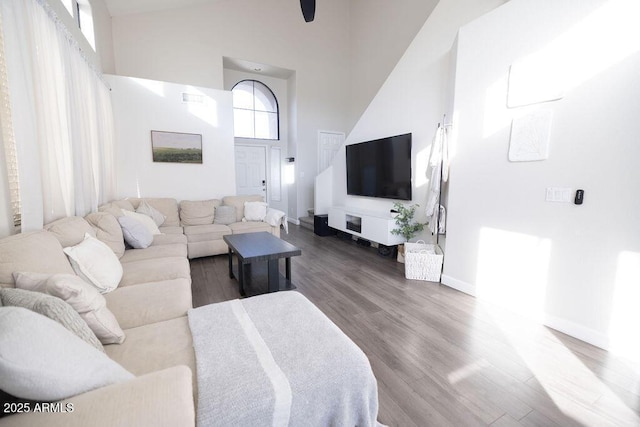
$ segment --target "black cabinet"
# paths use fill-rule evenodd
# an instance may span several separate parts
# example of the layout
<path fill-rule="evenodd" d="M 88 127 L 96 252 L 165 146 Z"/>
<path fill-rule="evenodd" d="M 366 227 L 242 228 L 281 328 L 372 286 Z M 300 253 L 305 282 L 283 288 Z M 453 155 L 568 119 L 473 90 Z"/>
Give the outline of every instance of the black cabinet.
<path fill-rule="evenodd" d="M 329 227 L 328 222 L 328 214 L 322 215 L 314 215 L 314 233 L 319 236 L 328 236 L 336 234 L 336 230 Z"/>

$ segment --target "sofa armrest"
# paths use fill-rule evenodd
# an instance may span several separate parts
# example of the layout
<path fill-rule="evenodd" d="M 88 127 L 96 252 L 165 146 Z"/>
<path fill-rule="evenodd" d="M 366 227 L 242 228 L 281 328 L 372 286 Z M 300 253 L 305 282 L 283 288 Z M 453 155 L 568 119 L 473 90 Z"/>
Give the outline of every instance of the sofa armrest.
<path fill-rule="evenodd" d="M 185 366 L 178 366 L 141 376 L 129 381 L 100 388 L 59 402 L 62 409 L 68 403 L 73 405 L 73 412 L 59 412 L 49 413 L 35 412 L 13 415 L 0 419 L 0 426 L 30 426 L 41 425 L 66 427 L 81 426 L 191 426 L 195 426 L 195 417 L 194 398 L 192 392 L 192 377 L 190 369 Z M 32 412 L 35 404 L 31 404 Z"/>

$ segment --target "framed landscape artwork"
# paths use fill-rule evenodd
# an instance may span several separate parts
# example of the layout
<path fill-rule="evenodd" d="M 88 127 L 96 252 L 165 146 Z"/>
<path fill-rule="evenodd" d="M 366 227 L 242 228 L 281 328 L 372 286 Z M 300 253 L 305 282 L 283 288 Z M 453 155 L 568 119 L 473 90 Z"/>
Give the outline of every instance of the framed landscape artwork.
<path fill-rule="evenodd" d="M 198 134 L 158 131 L 152 130 L 151 135 L 153 162 L 189 163 L 202 164 L 202 135 Z"/>

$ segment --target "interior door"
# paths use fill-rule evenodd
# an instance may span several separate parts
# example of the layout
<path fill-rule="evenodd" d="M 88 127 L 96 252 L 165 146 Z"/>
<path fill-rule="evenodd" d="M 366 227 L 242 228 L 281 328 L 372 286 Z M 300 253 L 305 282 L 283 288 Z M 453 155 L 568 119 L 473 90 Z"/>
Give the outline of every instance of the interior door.
<path fill-rule="evenodd" d="M 267 201 L 266 160 L 266 147 L 262 146 L 240 145 L 235 145 L 236 188 L 237 195 L 254 195 L 258 194 L 262 195 L 265 201 Z"/>
<path fill-rule="evenodd" d="M 345 135 L 344 133 L 335 132 L 319 131 L 318 134 L 318 173 L 320 173 L 330 166 L 337 152 L 344 143 Z"/>

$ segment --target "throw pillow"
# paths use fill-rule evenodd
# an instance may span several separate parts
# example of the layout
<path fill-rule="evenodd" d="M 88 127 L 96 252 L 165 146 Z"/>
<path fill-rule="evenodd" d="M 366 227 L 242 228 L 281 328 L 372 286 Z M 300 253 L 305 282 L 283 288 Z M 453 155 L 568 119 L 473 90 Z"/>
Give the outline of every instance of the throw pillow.
<path fill-rule="evenodd" d="M 21 398 L 42 401 L 57 401 L 108 385 L 133 379 L 134 376 L 108 357 L 86 343 L 53 320 L 20 307 L 1 307 L 0 312 L 0 388 L 10 394 Z"/>
<path fill-rule="evenodd" d="M 155 223 L 158 227 L 162 225 L 166 221 L 166 216 L 156 209 L 150 205 L 147 201 L 143 200 L 140 204 L 136 212 L 146 215 L 153 219 Z"/>
<path fill-rule="evenodd" d="M 161 234 L 156 224 L 152 218 L 146 215 L 134 212 L 123 210 L 125 216 L 136 220 L 144 225 L 149 231 L 152 235 L 156 235 Z"/>
<path fill-rule="evenodd" d="M 95 212 L 85 216 L 85 220 L 93 227 L 97 239 L 103 242 L 111 248 L 118 258 L 121 258 L 124 254 L 125 248 L 122 229 L 116 217 L 108 212 Z"/>
<path fill-rule="evenodd" d="M 125 335 L 112 312 L 106 306 L 106 301 L 96 288 L 79 277 L 71 274 L 62 274 L 50 275 L 26 272 L 15 272 L 14 277 L 17 288 L 45 293 L 61 299 L 70 305 L 80 316 L 103 344 L 119 344 L 124 341 Z"/>
<path fill-rule="evenodd" d="M 244 202 L 244 218 L 248 221 L 263 221 L 265 217 L 267 212 L 267 208 L 268 204 L 264 202 Z"/>
<path fill-rule="evenodd" d="M 88 234 L 85 234 L 85 239 L 78 245 L 66 248 L 64 250 L 68 257 L 76 274 L 95 286 L 103 293 L 109 292 L 113 290 L 118 286 L 123 274 L 122 266 L 113 251 L 104 243 Z"/>
<path fill-rule="evenodd" d="M 153 240 L 153 236 L 149 230 L 141 223 L 133 218 L 126 216 L 118 217 L 118 221 L 122 229 L 124 239 L 132 248 L 139 249 L 143 249 L 149 247 Z"/>
<path fill-rule="evenodd" d="M 235 207 L 222 205 L 216 208 L 215 211 L 214 223 L 219 224 L 228 225 L 236 222 L 236 211 Z"/>
<path fill-rule="evenodd" d="M 104 351 L 103 346 L 84 320 L 80 316 L 71 306 L 61 299 L 47 294 L 20 289 L 9 288 L 3 289 L 0 288 L 0 298 L 3 306 L 12 306 L 25 308 L 47 317 L 57 322 L 86 342 L 101 351 Z"/>

